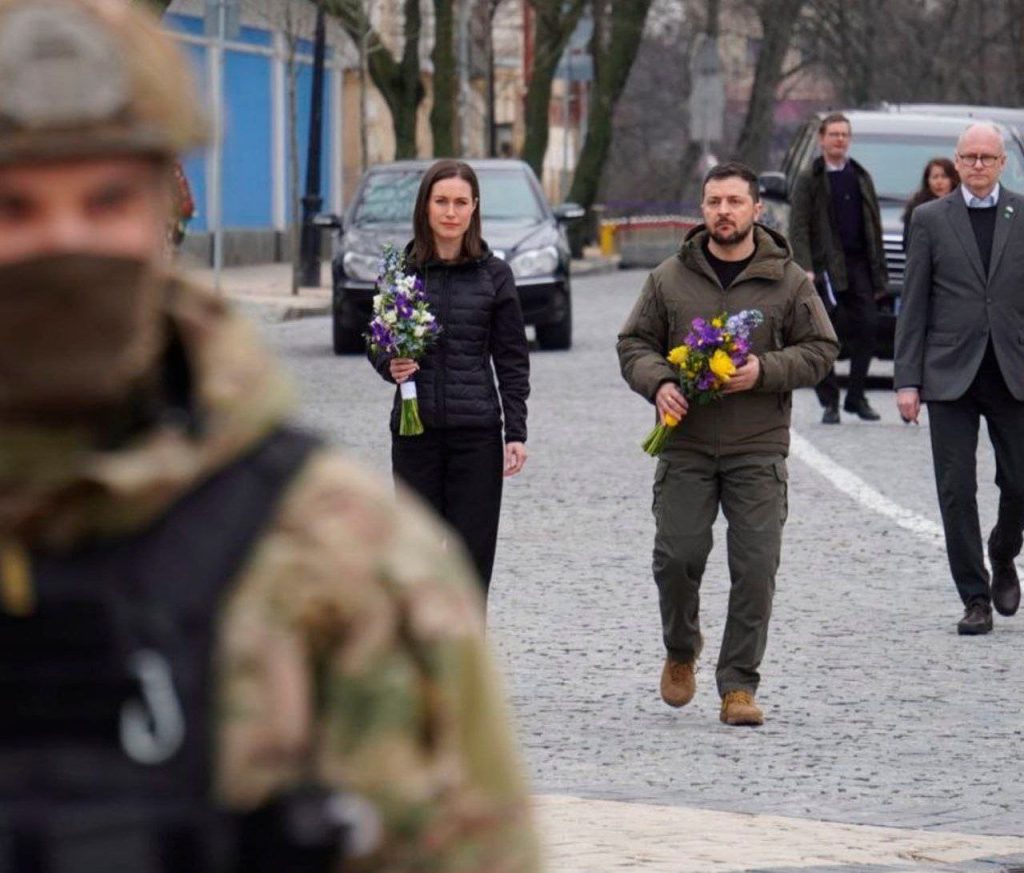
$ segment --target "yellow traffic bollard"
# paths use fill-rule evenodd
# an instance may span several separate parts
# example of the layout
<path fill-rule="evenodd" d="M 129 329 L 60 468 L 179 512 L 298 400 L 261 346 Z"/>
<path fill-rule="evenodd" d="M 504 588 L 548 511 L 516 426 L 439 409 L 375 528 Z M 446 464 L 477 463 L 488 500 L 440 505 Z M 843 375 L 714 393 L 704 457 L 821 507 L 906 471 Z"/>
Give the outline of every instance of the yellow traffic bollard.
<path fill-rule="evenodd" d="M 616 253 L 615 237 L 617 226 L 616 222 L 607 221 L 601 223 L 599 235 L 599 244 L 602 256 L 610 256 Z"/>

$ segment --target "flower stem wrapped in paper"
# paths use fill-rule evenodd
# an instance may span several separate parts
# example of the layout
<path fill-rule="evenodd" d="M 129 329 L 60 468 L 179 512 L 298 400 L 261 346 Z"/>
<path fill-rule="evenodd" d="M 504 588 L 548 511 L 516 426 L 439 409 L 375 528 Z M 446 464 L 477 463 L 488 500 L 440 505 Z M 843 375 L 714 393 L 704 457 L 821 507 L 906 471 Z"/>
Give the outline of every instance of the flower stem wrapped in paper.
<path fill-rule="evenodd" d="M 441 329 L 429 308 L 422 280 L 417 276 L 406 273 L 404 255 L 389 243 L 384 249 L 373 304 L 373 314 L 367 338 L 372 352 L 398 358 L 421 359 L 429 347 L 437 338 Z M 419 413 L 415 381 L 409 379 L 400 384 L 401 400 L 399 436 L 419 436 L 424 430 Z"/>
<path fill-rule="evenodd" d="M 751 349 L 750 337 L 753 329 L 763 322 L 763 316 L 759 310 L 744 310 L 731 316 L 724 313 L 708 321 L 702 318 L 694 319 L 682 345 L 671 349 L 666 359 L 678 371 L 680 389 L 689 402 L 705 405 L 720 398 L 724 387 L 738 368 L 744 364 Z M 659 456 L 673 429 L 680 423 L 674 416 L 666 414 L 648 435 L 642 444 L 643 450 L 651 456 Z"/>

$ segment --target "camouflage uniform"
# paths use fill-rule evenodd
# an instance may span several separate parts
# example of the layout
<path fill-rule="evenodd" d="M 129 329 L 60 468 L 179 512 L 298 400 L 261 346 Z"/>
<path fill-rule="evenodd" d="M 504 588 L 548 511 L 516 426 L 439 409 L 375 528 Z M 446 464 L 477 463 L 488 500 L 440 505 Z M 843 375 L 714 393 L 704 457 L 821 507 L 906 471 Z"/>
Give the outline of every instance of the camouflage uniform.
<path fill-rule="evenodd" d="M 527 871 L 539 869 L 525 791 L 496 680 L 481 638 L 481 606 L 462 552 L 439 550 L 437 524 L 410 496 L 396 504 L 389 484 L 370 476 L 333 451 L 315 453 L 287 492 L 274 521 L 256 546 L 225 607 L 218 646 L 219 702 L 217 793 L 230 808 L 254 808 L 277 791 L 311 778 L 357 791 L 372 801 L 384 819 L 384 850 L 360 870 Z M 207 414 L 207 432 L 199 443 L 175 428 L 160 429 L 113 453 L 92 450 L 72 434 L 6 427 L 0 430 L 0 535 L 7 551 L 25 546 L 61 549 L 93 535 L 114 536 L 140 527 L 197 484 L 248 450 L 285 419 L 291 403 L 287 384 L 246 323 L 210 293 L 175 282 L 169 307 L 197 371 L 196 391 Z"/>
<path fill-rule="evenodd" d="M 317 448 L 291 483 L 232 586 L 217 623 L 215 666 L 215 794 L 229 809 L 253 809 L 288 788 L 314 782 L 358 792 L 376 807 L 384 832 L 379 848 L 353 869 L 368 871 L 532 871 L 540 869 L 525 787 L 502 699 L 482 638 L 482 610 L 466 559 L 459 549 L 441 550 L 438 523 L 409 495 L 394 499 L 391 488 L 331 450 Z M 172 421 L 155 426 L 112 448 L 98 448 L 88 427 L 0 423 L 0 607 L 16 613 L 33 610 L 29 550 L 59 552 L 91 539 L 116 537 L 138 531 L 286 422 L 293 406 L 289 385 L 248 324 L 213 294 L 168 277 L 160 311 L 184 349 L 203 426 L 199 437 Z M 71 9 L 112 21 L 111 34 L 131 33 L 158 73 L 166 41 L 119 0 L 0 0 L 0 87 L 12 72 L 4 67 L 4 13 L 28 5 L 58 17 Z M 95 127 L 69 146 L 73 133 L 54 139 L 52 158 L 146 150 L 123 132 Z M 18 162 L 31 140 L 4 128 L 4 111 L 12 104 L 0 94 L 0 162 Z M 155 154 L 172 154 L 196 138 L 202 125 L 169 111 L 176 138 L 153 148 Z M 151 78 L 153 106 L 173 98 L 158 91 L 168 70 Z"/>

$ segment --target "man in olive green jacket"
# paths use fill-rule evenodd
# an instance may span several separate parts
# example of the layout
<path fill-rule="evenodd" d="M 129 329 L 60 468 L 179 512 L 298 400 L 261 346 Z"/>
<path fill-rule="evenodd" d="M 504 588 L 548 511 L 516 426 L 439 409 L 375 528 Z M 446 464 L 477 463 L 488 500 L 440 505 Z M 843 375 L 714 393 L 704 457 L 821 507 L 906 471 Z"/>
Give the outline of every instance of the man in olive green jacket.
<path fill-rule="evenodd" d="M 721 720 L 728 724 L 762 724 L 763 714 L 754 701 L 766 640 L 787 505 L 787 467 L 792 389 L 818 383 L 838 354 L 838 343 L 823 305 L 803 270 L 794 262 L 784 237 L 755 222 L 761 211 L 756 175 L 743 164 L 727 163 L 711 169 L 704 181 L 702 209 L 705 224 L 691 230 L 678 253 L 652 271 L 619 337 L 618 350 L 623 376 L 632 389 L 656 405 L 660 417 L 679 420 L 659 458 L 654 485 L 655 543 L 653 569 L 659 592 L 666 657 L 661 682 L 661 695 L 668 705 L 685 706 L 695 693 L 694 668 L 702 646 L 698 610 L 701 579 L 712 544 L 712 526 L 721 505 L 729 524 L 728 545 L 731 587 L 727 622 L 716 675 L 722 701 Z M 751 335 L 751 354 L 728 381 L 721 399 L 703 406 L 689 401 L 680 390 L 677 371 L 665 360 L 669 350 L 682 344 L 694 319 L 759 309 L 764 319 Z"/>

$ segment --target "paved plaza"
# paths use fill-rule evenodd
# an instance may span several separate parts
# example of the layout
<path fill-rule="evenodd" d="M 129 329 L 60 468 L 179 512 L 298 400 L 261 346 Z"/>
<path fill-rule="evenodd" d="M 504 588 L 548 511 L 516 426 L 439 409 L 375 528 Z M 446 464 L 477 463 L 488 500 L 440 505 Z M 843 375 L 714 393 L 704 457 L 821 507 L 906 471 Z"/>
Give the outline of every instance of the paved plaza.
<path fill-rule="evenodd" d="M 614 338 L 644 279 L 639 271 L 580 278 L 574 285 L 576 341 L 569 353 L 534 352 L 528 465 L 521 476 L 508 482 L 489 613 L 489 633 L 507 680 L 556 873 L 617 871 L 988 870 L 1024 869 L 1024 783 L 1020 754 L 1024 734 L 1024 618 L 1000 619 L 989 637 L 958 638 L 954 629 L 961 609 L 946 566 L 932 476 L 927 428 L 902 425 L 889 392 L 875 391 L 870 398 L 884 420 L 872 425 L 845 415 L 841 427 L 822 427 L 813 391 L 798 391 L 794 404 L 795 445 L 790 464 L 790 510 L 760 699 L 768 721 L 762 729 L 727 728 L 719 723 L 713 671 L 728 593 L 722 520 L 704 583 L 702 613 L 706 643 L 694 703 L 678 712 L 662 704 L 657 691 L 662 658 L 656 590 L 650 575 L 652 461 L 638 446 L 653 421 L 652 409 L 621 382 Z M 392 394 L 363 358 L 332 356 L 327 318 L 261 325 L 293 369 L 305 401 L 305 419 L 388 476 L 387 416 Z M 979 473 L 983 528 L 993 524 L 996 501 L 993 460 L 983 431 Z"/>

